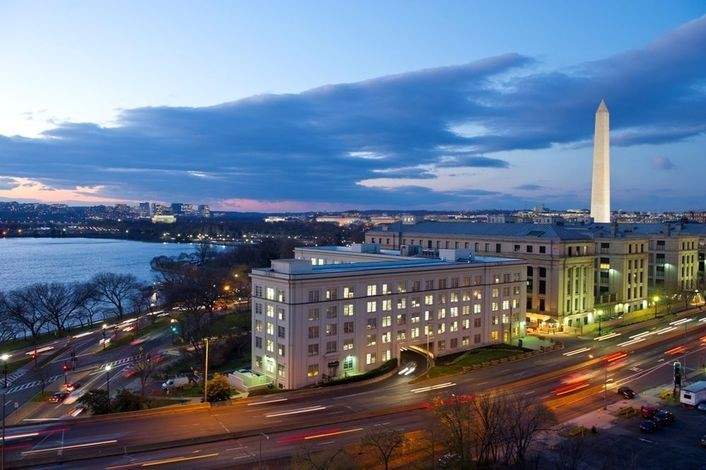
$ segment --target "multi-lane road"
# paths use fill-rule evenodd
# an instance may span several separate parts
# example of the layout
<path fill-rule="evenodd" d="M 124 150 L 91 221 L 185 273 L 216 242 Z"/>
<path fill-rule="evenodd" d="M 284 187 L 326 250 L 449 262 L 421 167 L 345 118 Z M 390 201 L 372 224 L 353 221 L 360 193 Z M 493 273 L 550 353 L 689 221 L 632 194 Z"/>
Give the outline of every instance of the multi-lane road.
<path fill-rule="evenodd" d="M 150 463 L 188 466 L 189 462 L 198 461 L 200 467 L 219 467 L 238 464 L 251 465 L 261 457 L 266 460 L 285 457 L 304 446 L 332 446 L 359 439 L 364 431 L 373 426 L 384 425 L 406 430 L 421 429 L 431 419 L 427 404 L 437 393 L 473 393 L 491 390 L 500 390 L 528 395 L 545 402 L 560 422 L 599 408 L 604 401 L 613 402 L 620 399 L 615 390 L 622 385 L 628 385 L 638 391 L 671 382 L 673 360 L 682 360 L 690 373 L 703 365 L 706 352 L 706 319 L 693 315 L 689 321 L 675 325 L 644 326 L 621 330 L 619 335 L 579 342 L 569 348 L 464 374 L 410 383 L 409 378 L 398 377 L 376 384 L 334 387 L 312 391 L 283 393 L 241 400 L 231 405 L 180 409 L 134 416 L 80 419 L 13 428 L 8 435 L 8 456 L 14 464 L 47 463 L 84 457 L 90 460 L 72 462 L 71 466 L 134 468 Z M 604 380 L 608 381 L 608 391 L 604 394 Z"/>

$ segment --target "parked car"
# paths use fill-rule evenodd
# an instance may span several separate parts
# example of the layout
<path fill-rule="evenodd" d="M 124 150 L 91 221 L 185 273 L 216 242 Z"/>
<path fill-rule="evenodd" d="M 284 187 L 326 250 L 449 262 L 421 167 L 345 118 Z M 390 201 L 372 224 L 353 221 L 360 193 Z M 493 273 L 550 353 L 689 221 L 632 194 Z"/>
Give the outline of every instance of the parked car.
<path fill-rule="evenodd" d="M 640 413 L 643 418 L 652 418 L 655 414 L 657 410 L 656 408 L 650 406 L 643 405 L 640 409 Z"/>
<path fill-rule="evenodd" d="M 167 390 L 179 387 L 183 387 L 189 383 L 189 377 L 177 377 L 172 379 L 169 379 L 162 384 L 162 389 Z"/>
<path fill-rule="evenodd" d="M 656 431 L 657 429 L 657 424 L 652 420 L 646 419 L 641 422 L 639 428 L 641 432 L 648 433 L 652 433 Z"/>
<path fill-rule="evenodd" d="M 706 448 L 706 435 L 702 435 L 700 439 L 700 446 Z"/>
<path fill-rule="evenodd" d="M 636 396 L 636 394 L 631 388 L 627 387 L 619 387 L 617 393 L 620 394 L 623 398 L 628 399 L 634 399 Z"/>
<path fill-rule="evenodd" d="M 656 411 L 656 412 L 653 418 L 658 420 L 662 424 L 672 424 L 675 420 L 675 416 L 671 411 L 664 409 L 660 409 Z"/>
<path fill-rule="evenodd" d="M 706 401 L 701 401 L 696 407 L 699 411 L 703 411 L 706 412 Z"/>

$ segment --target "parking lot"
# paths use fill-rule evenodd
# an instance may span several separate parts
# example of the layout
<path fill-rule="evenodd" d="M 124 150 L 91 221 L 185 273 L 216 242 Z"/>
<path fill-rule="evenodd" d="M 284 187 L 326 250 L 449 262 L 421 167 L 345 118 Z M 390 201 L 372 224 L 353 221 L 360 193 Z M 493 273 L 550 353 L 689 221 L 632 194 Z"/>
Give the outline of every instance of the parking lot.
<path fill-rule="evenodd" d="M 612 418 L 609 424 L 603 419 L 604 425 L 599 427 L 597 433 L 591 432 L 591 426 L 587 426 L 588 431 L 584 437 L 569 437 L 555 445 L 556 454 L 564 462 L 559 468 L 609 468 L 640 469 L 706 469 L 706 448 L 700 446 L 700 438 L 706 434 L 706 412 L 688 408 L 675 404 L 666 404 L 653 397 L 646 399 L 624 400 L 608 411 Z M 671 411 L 676 418 L 673 423 L 660 426 L 653 432 L 648 433 L 640 431 L 640 424 L 644 420 L 639 411 L 642 404 L 647 404 Z M 638 412 L 632 417 L 618 416 L 618 409 L 633 406 Z"/>

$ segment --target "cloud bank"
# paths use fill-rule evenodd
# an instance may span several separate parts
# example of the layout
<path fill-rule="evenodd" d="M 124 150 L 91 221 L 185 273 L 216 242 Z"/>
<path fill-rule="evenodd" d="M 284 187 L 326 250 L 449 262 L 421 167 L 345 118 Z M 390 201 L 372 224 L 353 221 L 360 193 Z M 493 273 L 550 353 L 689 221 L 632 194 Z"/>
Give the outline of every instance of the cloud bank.
<path fill-rule="evenodd" d="M 706 134 L 706 16 L 670 32 L 645 47 L 562 70 L 542 70 L 533 58 L 511 53 L 466 64 L 410 72 L 353 83 L 329 85 L 295 94 L 266 94 L 209 107 L 147 107 L 122 111 L 115 127 L 103 127 L 90 123 L 63 123 L 36 139 L 0 136 L 0 198 L 33 198 L 32 190 L 77 202 L 138 199 L 211 201 L 214 205 L 242 210 L 282 210 L 298 208 L 393 207 L 490 206 L 501 199 L 521 204 L 528 192 L 541 193 L 544 187 L 530 182 L 510 185 L 505 193 L 486 187 L 448 188 L 442 178 L 473 173 L 501 179 L 514 172 L 512 164 L 498 154 L 591 142 L 594 110 L 601 98 L 620 113 L 612 114 L 613 145 L 626 147 L 677 142 Z M 666 169 L 672 162 L 666 159 L 652 166 Z"/>

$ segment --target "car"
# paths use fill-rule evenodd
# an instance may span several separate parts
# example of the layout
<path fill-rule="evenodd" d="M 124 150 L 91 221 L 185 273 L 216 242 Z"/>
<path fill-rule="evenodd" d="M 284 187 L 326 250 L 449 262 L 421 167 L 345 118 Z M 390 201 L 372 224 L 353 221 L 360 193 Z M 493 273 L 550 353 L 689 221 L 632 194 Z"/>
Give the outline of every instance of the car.
<path fill-rule="evenodd" d="M 706 412 L 706 401 L 703 401 L 699 403 L 698 404 L 696 407 L 699 411 L 703 411 Z"/>
<path fill-rule="evenodd" d="M 65 398 L 69 395 L 69 393 L 65 391 L 59 391 L 54 393 L 49 397 L 49 401 L 53 403 L 59 403 L 63 402 Z"/>
<path fill-rule="evenodd" d="M 675 416 L 671 411 L 664 409 L 660 409 L 656 411 L 656 412 L 653 418 L 659 420 L 660 424 L 666 424 L 664 425 L 672 424 L 675 420 Z"/>
<path fill-rule="evenodd" d="M 656 408 L 650 406 L 643 405 L 640 409 L 640 413 L 643 418 L 652 418 L 655 414 L 657 410 Z"/>
<path fill-rule="evenodd" d="M 702 435 L 699 442 L 701 447 L 702 447 L 706 448 L 706 435 Z"/>
<path fill-rule="evenodd" d="M 406 363 L 403 367 L 398 373 L 398 375 L 405 375 L 405 376 L 409 375 L 415 371 L 417 366 L 416 362 L 411 361 Z"/>
<path fill-rule="evenodd" d="M 648 433 L 652 433 L 656 431 L 658 426 L 657 425 L 653 420 L 646 419 L 641 422 L 639 428 L 641 432 Z"/>
<path fill-rule="evenodd" d="M 83 384 L 77 382 L 75 383 L 69 383 L 64 385 L 63 389 L 68 392 L 72 392 L 77 389 L 81 387 L 82 385 Z"/>
<path fill-rule="evenodd" d="M 624 398 L 627 399 L 634 399 L 636 396 L 636 394 L 631 388 L 627 387 L 620 387 L 617 392 L 619 394 Z"/>

